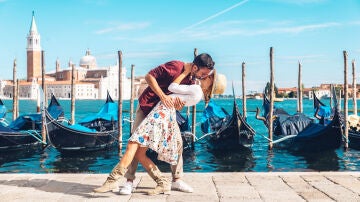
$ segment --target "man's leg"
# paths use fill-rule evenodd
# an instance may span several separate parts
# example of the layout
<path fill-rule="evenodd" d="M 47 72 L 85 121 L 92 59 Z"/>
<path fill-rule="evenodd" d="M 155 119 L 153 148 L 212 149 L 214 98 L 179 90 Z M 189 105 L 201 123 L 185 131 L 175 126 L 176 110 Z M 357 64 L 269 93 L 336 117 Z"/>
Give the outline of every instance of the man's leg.
<path fill-rule="evenodd" d="M 178 148 L 178 160 L 176 165 L 171 165 L 171 169 L 172 173 L 173 181 L 177 180 L 175 179 L 180 179 L 183 175 L 183 158 L 182 154 L 183 152 L 183 144 L 180 132 L 177 136 L 176 134 L 176 140 Z"/>
<path fill-rule="evenodd" d="M 133 183 L 132 183 L 135 178 L 135 174 L 138 166 L 138 160 L 135 159 L 137 158 L 134 158 L 129 166 L 127 171 L 124 176 L 127 180 L 127 181 L 124 186 L 120 189 L 120 194 L 126 195 L 131 194 L 131 192 L 133 188 Z M 135 119 L 131 130 L 133 133 L 136 129 L 145 118 L 145 117 L 143 113 L 138 104 L 136 111 Z"/>
<path fill-rule="evenodd" d="M 176 139 L 178 147 L 178 161 L 176 165 L 171 165 L 171 168 L 173 180 L 172 184 L 171 189 L 174 190 L 191 193 L 192 191 L 193 193 L 193 188 L 188 185 L 183 181 L 181 179 L 183 176 L 183 143 L 182 138 L 180 132 L 176 137 Z"/>

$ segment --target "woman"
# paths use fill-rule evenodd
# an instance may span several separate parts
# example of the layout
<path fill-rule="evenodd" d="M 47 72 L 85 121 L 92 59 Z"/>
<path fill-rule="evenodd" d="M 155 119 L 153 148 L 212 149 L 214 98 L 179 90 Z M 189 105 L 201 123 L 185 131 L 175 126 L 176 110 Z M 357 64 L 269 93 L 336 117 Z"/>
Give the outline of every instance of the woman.
<path fill-rule="evenodd" d="M 162 174 L 155 164 L 145 155 L 148 147 L 158 153 L 158 158 L 163 161 L 167 162 L 171 164 L 176 164 L 178 156 L 176 140 L 176 136 L 180 134 L 180 131 L 176 121 L 176 112 L 174 108 L 168 108 L 161 102 L 159 102 L 134 132 L 129 140 L 126 151 L 120 162 L 114 168 L 105 182 L 102 186 L 94 190 L 96 192 L 102 192 L 102 190 L 108 189 L 109 185 L 118 180 L 119 176 L 124 176 L 126 169 L 134 158 L 140 161 L 140 162 L 157 184 L 156 188 L 148 193 L 152 195 L 163 193 L 168 194 L 170 190 L 169 182 Z M 179 85 L 180 83 L 191 71 L 190 67 L 184 70 L 173 82 L 169 87 L 169 90 L 175 93 L 170 95 L 173 99 L 178 98 L 184 102 L 185 106 L 191 106 L 197 104 L 205 94 L 206 101 L 211 97 L 207 94 L 211 93 L 212 79 L 205 79 L 200 86 L 199 82 L 193 85 Z"/>

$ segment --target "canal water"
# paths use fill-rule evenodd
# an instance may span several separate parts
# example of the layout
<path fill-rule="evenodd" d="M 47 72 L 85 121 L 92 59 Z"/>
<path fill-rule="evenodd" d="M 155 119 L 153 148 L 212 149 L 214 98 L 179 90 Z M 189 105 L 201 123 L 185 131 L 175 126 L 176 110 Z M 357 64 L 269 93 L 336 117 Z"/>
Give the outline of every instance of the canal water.
<path fill-rule="evenodd" d="M 184 154 L 184 172 L 230 172 L 234 171 L 255 172 L 267 172 L 278 171 L 282 172 L 295 171 L 360 171 L 360 151 L 349 149 L 347 152 L 340 148 L 336 150 L 316 153 L 295 153 L 275 148 L 271 151 L 268 151 L 267 140 L 262 136 L 267 136 L 267 130 L 261 121 L 255 119 L 255 113 L 256 107 L 261 107 L 262 100 L 257 100 L 247 99 L 247 121 L 257 132 L 254 143 L 251 149 L 247 150 L 215 152 L 209 149 L 206 141 L 202 141 L 196 142 L 194 150 L 187 150 Z M 52 147 L 49 146 L 42 150 L 14 152 L 6 152 L 0 153 L 0 173 L 109 173 L 112 169 L 119 159 L 119 151 L 117 146 L 104 151 L 82 153 L 80 154 L 62 154 Z M 100 109 L 105 100 L 78 100 L 76 103 L 76 120 L 79 120 L 88 114 L 95 113 Z M 20 114 L 35 112 L 36 108 L 36 101 L 28 100 L 20 100 Z M 296 100 L 284 100 L 286 101 L 274 103 L 277 106 L 285 109 L 291 114 L 296 112 Z M 233 99 L 215 99 L 216 103 L 224 108 L 231 114 L 232 108 Z M 304 100 L 304 113 L 310 116 L 313 116 L 312 104 L 312 100 Z M 124 121 L 123 126 L 124 143 L 123 150 L 125 150 L 127 141 L 126 141 L 129 136 L 129 122 Z M 70 117 L 70 100 L 60 100 L 59 102 L 64 108 L 66 117 Z M 124 118 L 129 118 L 129 101 L 123 101 Z M 201 112 L 204 108 L 204 103 L 197 104 L 197 121 L 201 120 Z M 156 162 L 163 171 L 170 172 L 168 164 L 161 162 Z M 12 108 L 12 100 L 4 100 L 4 103 L 8 109 Z M 197 138 L 202 136 L 199 124 L 197 127 Z M 241 111 L 242 109 L 242 100 L 236 100 Z M 11 111 L 7 115 L 7 119 L 10 120 L 12 116 Z M 139 172 L 145 170 L 139 165 Z M 330 100 L 323 100 L 327 105 Z"/>

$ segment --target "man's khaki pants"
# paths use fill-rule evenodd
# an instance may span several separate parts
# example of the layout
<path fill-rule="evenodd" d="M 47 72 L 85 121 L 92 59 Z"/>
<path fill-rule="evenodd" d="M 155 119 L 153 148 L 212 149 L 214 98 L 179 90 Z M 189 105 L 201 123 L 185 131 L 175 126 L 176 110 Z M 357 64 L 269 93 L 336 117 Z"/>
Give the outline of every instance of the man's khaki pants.
<path fill-rule="evenodd" d="M 183 175 L 183 155 L 182 157 L 183 149 L 183 144 L 181 136 L 181 134 L 178 134 L 176 138 L 178 146 L 178 154 L 179 156 L 178 161 L 176 165 L 171 165 L 172 176 L 174 180 L 175 179 L 181 178 Z M 135 173 L 137 169 L 138 165 L 138 160 L 134 158 L 129 166 L 127 171 L 124 177 L 130 180 L 134 180 L 135 178 Z M 136 131 L 135 130 L 145 118 L 145 117 L 142 110 L 138 106 L 136 110 L 136 114 L 134 122 L 132 128 L 132 132 Z"/>

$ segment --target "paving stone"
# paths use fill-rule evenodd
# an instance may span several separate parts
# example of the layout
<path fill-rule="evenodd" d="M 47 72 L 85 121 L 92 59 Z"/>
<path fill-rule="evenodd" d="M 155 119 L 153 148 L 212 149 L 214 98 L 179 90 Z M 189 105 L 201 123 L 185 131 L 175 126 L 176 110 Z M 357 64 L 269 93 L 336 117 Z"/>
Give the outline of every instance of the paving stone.
<path fill-rule="evenodd" d="M 212 194 L 208 195 L 205 193 L 194 193 L 190 194 L 186 193 L 181 193 L 184 195 L 169 195 L 169 196 L 166 201 L 169 202 L 191 201 L 198 202 L 202 201 L 209 202 L 218 202 L 219 200 L 218 198 L 213 196 Z"/>
<path fill-rule="evenodd" d="M 304 199 L 300 196 L 285 183 L 279 176 L 257 175 L 248 175 L 246 176 L 250 184 L 250 185 L 254 187 L 256 191 L 258 191 L 260 196 L 262 200 L 267 201 L 304 201 Z"/>
<path fill-rule="evenodd" d="M 7 180 L 1 180 L 0 182 L 0 192 L 1 196 L 5 196 L 6 194 L 10 195 L 14 194 L 15 196 L 16 194 L 19 189 L 19 187 L 27 187 L 25 186 L 28 182 L 29 184 L 29 179 L 31 179 L 33 175 L 31 174 L 5 174 L 5 177 L 0 177 L 2 178 L 0 179 L 4 179 L 6 178 Z M 0 200 L 7 198 L 5 197 L 1 197 Z M 2 174 L 0 174 L 0 176 L 4 175 Z"/>
<path fill-rule="evenodd" d="M 145 173 L 139 173 L 134 183 L 137 186 L 135 192 L 127 196 L 123 196 L 118 193 L 95 193 L 91 191 L 99 186 L 105 181 L 107 174 L 0 174 L 0 201 L 77 201 L 130 201 L 134 202 L 143 201 L 164 201 L 168 202 L 187 201 L 225 202 L 240 201 L 347 201 L 360 201 L 359 192 L 359 182 L 360 172 L 291 172 L 283 173 L 279 172 L 269 173 L 249 173 L 236 172 L 232 173 L 186 173 L 182 179 L 195 189 L 193 193 L 186 193 L 175 191 L 168 195 L 149 196 L 145 193 L 155 187 L 155 182 Z M 125 180 L 123 177 L 120 181 L 120 185 L 124 184 Z M 171 178 L 170 173 L 164 173 L 167 177 Z"/>
<path fill-rule="evenodd" d="M 280 176 L 286 184 L 290 186 L 295 192 L 307 201 L 321 201 L 321 200 L 325 201 L 329 201 L 333 200 L 326 195 L 309 184 L 305 181 L 298 175 L 280 175 Z"/>
<path fill-rule="evenodd" d="M 327 195 L 331 198 L 336 201 L 360 201 L 360 199 L 359 195 L 353 192 L 338 184 L 336 184 L 329 180 L 324 176 L 322 175 L 313 176 L 315 175 L 311 176 L 302 176 L 303 179 L 313 186 Z"/>
<path fill-rule="evenodd" d="M 256 192 L 255 188 L 250 185 L 245 176 L 246 175 L 242 173 L 230 174 L 231 173 L 224 175 L 217 175 L 213 177 L 213 180 L 217 189 L 220 200 L 261 200 L 261 198 L 257 191 Z"/>
<path fill-rule="evenodd" d="M 324 176 L 329 179 L 335 183 L 340 185 L 346 188 L 359 195 L 360 195 L 360 181 L 352 176 L 348 175 L 335 175 L 329 174 Z"/>

